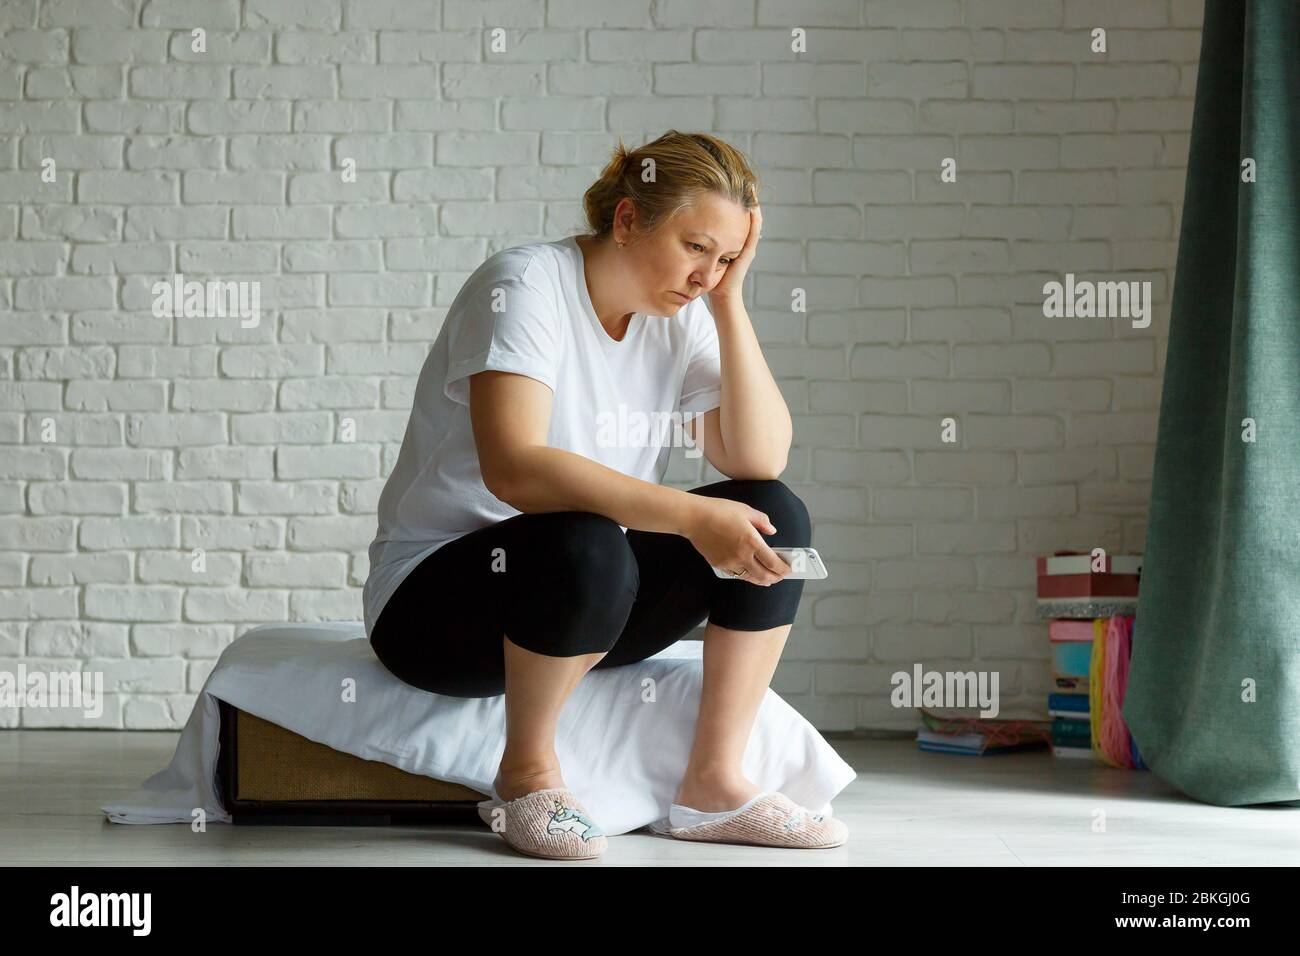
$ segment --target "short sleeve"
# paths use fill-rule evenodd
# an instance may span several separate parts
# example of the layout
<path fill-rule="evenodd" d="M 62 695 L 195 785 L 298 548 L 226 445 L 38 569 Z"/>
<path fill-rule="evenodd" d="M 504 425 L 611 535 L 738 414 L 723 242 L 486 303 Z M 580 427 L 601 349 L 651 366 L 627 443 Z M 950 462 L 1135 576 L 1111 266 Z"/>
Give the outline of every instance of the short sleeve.
<path fill-rule="evenodd" d="M 455 316 L 449 315 L 448 370 L 444 385 L 446 397 L 461 404 L 469 405 L 469 377 L 481 371 L 496 370 L 521 374 L 542 382 L 555 392 L 562 344 L 559 317 L 552 301 L 521 277 L 502 277 L 481 282 L 458 298 L 454 306 Z"/>
<path fill-rule="evenodd" d="M 719 345 L 715 323 L 712 316 L 703 303 L 697 300 L 698 307 L 689 318 L 692 324 L 691 350 L 682 385 L 679 406 L 680 412 L 703 413 L 721 405 L 721 374 Z"/>

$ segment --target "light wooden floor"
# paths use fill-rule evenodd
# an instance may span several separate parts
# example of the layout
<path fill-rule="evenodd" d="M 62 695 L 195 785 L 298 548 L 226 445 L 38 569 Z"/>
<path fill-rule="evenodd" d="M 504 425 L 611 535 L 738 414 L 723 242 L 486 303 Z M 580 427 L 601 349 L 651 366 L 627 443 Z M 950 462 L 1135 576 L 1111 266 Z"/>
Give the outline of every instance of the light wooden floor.
<path fill-rule="evenodd" d="M 848 845 L 828 850 L 797 851 L 690 843 L 643 832 L 613 837 L 601 860 L 583 864 L 553 864 L 520 856 L 484 827 L 238 827 L 213 823 L 205 834 L 192 833 L 187 825 L 121 825 L 108 823 L 98 806 L 122 798 L 170 760 L 179 735 L 171 732 L 0 731 L 0 865 L 64 864 L 417 865 L 645 865 L 649 864 L 834 865 L 1300 865 L 1300 806 L 1220 808 L 1188 800 L 1147 772 L 1115 770 L 1086 760 L 1055 759 L 1045 752 L 975 758 L 919 752 L 914 741 L 828 738 L 860 776 L 833 804 L 852 831 Z M 1093 830 L 1099 811 L 1104 811 L 1105 833 Z"/>

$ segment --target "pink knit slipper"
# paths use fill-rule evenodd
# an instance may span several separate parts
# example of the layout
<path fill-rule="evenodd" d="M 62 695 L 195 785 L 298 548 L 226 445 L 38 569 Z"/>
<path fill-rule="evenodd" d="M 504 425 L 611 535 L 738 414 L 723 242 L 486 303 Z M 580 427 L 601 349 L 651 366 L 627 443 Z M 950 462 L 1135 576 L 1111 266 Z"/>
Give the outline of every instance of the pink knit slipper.
<path fill-rule="evenodd" d="M 841 821 L 833 817 L 816 814 L 797 804 L 780 792 L 771 791 L 762 795 L 745 811 L 724 819 L 671 829 L 672 837 L 688 840 L 788 848 L 830 848 L 846 843 L 849 828 Z"/>
<path fill-rule="evenodd" d="M 510 801 L 491 801 L 478 807 L 479 817 L 493 827 L 494 811 L 499 807 L 502 813 L 494 815 L 504 824 L 498 832 L 511 847 L 524 854 L 540 858 L 562 860 L 594 858 L 603 853 L 609 844 L 607 838 L 572 792 L 565 788 L 547 788 L 530 793 Z"/>

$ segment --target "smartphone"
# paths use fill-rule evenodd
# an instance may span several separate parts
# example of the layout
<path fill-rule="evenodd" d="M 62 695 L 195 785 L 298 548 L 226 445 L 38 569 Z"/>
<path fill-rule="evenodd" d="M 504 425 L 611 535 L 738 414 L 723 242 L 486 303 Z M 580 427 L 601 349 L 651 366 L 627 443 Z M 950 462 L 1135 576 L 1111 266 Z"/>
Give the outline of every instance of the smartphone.
<path fill-rule="evenodd" d="M 781 580 L 802 579 L 826 579 L 829 573 L 816 549 L 810 547 L 802 548 L 775 547 L 770 549 L 791 567 L 792 571 Z M 727 570 L 714 567 L 714 572 L 717 577 L 732 580 L 739 580 Z"/>

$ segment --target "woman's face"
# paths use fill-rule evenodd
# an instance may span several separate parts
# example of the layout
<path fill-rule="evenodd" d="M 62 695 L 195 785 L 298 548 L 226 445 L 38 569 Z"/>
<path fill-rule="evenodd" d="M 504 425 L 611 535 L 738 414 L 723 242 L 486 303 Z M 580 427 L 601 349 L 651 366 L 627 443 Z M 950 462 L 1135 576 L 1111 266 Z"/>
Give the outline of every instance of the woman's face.
<path fill-rule="evenodd" d="M 625 248 L 630 254 L 626 256 L 627 269 L 638 292 L 636 310 L 650 315 L 669 316 L 676 314 L 688 301 L 712 290 L 722 279 L 728 266 L 741 252 L 749 235 L 750 213 L 737 202 L 710 192 L 702 196 L 652 233 L 630 241 Z M 622 224 L 623 205 L 615 216 L 616 223 Z M 625 199 L 627 205 L 630 219 L 630 201 Z"/>

